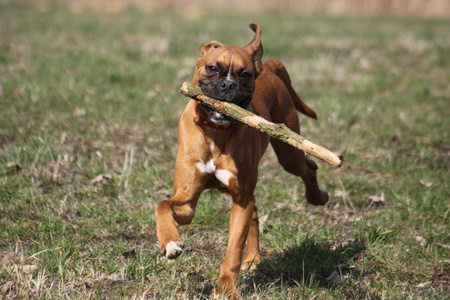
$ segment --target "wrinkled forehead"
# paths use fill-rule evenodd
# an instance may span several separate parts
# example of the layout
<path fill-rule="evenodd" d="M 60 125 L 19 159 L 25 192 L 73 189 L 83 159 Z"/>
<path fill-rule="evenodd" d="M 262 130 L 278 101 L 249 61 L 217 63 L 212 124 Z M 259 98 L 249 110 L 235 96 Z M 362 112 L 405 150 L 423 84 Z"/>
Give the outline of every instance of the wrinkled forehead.
<path fill-rule="evenodd" d="M 232 64 L 234 68 L 238 68 L 251 67 L 252 63 L 250 56 L 242 49 L 235 46 L 230 45 L 228 46 L 220 47 L 211 53 L 206 57 L 206 63 L 209 64 L 216 63 L 222 66 L 227 67 Z"/>

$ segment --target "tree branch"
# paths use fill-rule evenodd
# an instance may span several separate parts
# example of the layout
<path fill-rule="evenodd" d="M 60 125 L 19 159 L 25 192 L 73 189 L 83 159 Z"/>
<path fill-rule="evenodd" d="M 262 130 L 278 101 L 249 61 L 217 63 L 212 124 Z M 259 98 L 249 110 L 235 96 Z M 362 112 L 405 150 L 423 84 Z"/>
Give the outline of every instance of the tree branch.
<path fill-rule="evenodd" d="M 229 102 L 222 101 L 211 98 L 203 94 L 200 88 L 188 82 L 184 82 L 180 90 L 182 94 L 195 100 L 200 101 L 206 105 L 217 110 L 221 113 L 231 117 L 236 120 L 257 129 L 273 138 L 277 139 L 318 158 L 334 166 L 341 167 L 341 161 L 339 157 L 329 150 L 319 145 L 315 144 L 301 136 L 291 130 L 284 124 L 273 123 L 238 106 Z"/>

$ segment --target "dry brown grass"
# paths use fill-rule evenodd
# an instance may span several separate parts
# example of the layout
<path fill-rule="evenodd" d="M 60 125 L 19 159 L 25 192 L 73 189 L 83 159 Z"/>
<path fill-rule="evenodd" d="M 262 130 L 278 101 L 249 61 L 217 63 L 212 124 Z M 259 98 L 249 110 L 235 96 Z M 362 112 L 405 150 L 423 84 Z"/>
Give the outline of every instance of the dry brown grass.
<path fill-rule="evenodd" d="M 446 17 L 450 16 L 450 1 L 446 0 L 397 0 L 393 1 L 389 0 L 337 0 L 333 1 L 325 0 L 307 1 L 309 0 L 292 0 L 274 1 L 270 0 L 248 1 L 244 2 L 240 0 L 218 0 L 214 1 L 206 0 L 193 0 L 189 1 L 175 0 L 59 0 L 21 0 L 24 2 L 35 4 L 45 9 L 53 5 L 59 5 L 68 6 L 73 10 L 79 12 L 87 10 L 93 10 L 115 12 L 121 11 L 128 8 L 134 8 L 146 11 L 152 11 L 160 9 L 181 9 L 193 14 L 197 14 L 206 11 L 235 12 L 239 11 L 245 13 L 253 12 L 258 13 L 266 12 L 312 14 L 338 15 L 386 16 L 384 15 L 397 16 L 436 17 Z M 0 2 L 7 2 L 12 0 L 0 0 Z"/>
<path fill-rule="evenodd" d="M 0 299 L 206 299 L 216 284 L 220 265 L 226 251 L 230 200 L 212 191 L 203 193 L 192 224 L 181 228 L 186 251 L 174 262 L 162 257 L 156 244 L 154 214 L 155 205 L 172 193 L 178 117 L 187 100 L 177 92 L 181 83 L 191 78 L 199 45 L 212 39 L 236 45 L 245 45 L 253 35 L 246 25 L 253 20 L 262 26 L 266 58 L 280 58 L 288 67 L 295 87 L 303 98 L 319 114 L 319 122 L 301 118 L 302 133 L 306 137 L 343 155 L 345 165 L 338 170 L 319 163 L 320 181 L 330 192 L 330 203 L 325 207 L 307 207 L 301 180 L 282 171 L 272 150 L 268 151 L 260 166 L 259 180 L 255 195 L 260 215 L 266 217 L 261 238 L 263 262 L 256 270 L 242 273 L 239 279 L 239 290 L 244 299 L 446 299 L 450 293 L 449 228 L 449 194 L 450 120 L 447 116 L 450 91 L 449 81 L 450 21 L 385 18 L 302 16 L 291 14 L 229 14 L 189 15 L 173 11 L 143 12 L 131 9 L 118 13 L 78 13 L 67 5 L 40 11 L 35 7 L 13 4 L 0 6 Z"/>

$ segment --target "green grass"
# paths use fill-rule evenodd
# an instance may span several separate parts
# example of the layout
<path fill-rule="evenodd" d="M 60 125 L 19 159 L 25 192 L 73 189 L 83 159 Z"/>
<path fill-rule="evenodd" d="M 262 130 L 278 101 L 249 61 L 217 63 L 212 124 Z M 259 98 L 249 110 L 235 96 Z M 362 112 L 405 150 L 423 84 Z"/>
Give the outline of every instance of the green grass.
<path fill-rule="evenodd" d="M 2 298 L 128 298 L 187 299 L 208 297 L 218 277 L 219 266 L 226 250 L 230 199 L 211 190 L 203 194 L 193 224 L 181 228 L 187 250 L 174 262 L 163 259 L 156 245 L 154 211 L 156 203 L 170 196 L 176 148 L 177 120 L 187 100 L 177 93 L 182 82 L 191 79 L 200 45 L 213 39 L 243 46 L 253 37 L 247 23 L 256 22 L 262 26 L 265 57 L 283 60 L 301 97 L 318 112 L 319 122 L 301 117 L 303 135 L 343 155 L 345 164 L 340 170 L 319 162 L 320 183 L 330 191 L 331 201 L 324 207 L 310 207 L 303 198 L 304 189 L 300 180 L 283 172 L 270 149 L 262 161 L 256 195 L 260 216 L 268 215 L 261 241 L 263 261 L 255 270 L 242 273 L 239 280 L 239 293 L 250 299 L 293 299 L 446 299 L 450 293 L 449 231 L 449 156 L 450 50 L 449 21 L 384 18 L 339 18 L 286 15 L 255 15 L 227 14 L 195 16 L 170 11 L 143 13 L 133 10 L 111 14 L 90 12 L 74 13 L 62 7 L 45 10 L 11 4 L 0 4 L 0 282 Z M 110 176 L 101 183 L 92 183 L 93 179 L 102 174 Z"/>

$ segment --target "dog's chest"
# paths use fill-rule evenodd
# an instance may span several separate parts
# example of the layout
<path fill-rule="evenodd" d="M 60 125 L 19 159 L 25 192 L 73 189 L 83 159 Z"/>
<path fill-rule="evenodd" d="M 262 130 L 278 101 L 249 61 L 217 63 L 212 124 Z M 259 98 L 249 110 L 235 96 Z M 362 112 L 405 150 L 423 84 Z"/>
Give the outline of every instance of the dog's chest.
<path fill-rule="evenodd" d="M 233 161 L 229 156 L 223 154 L 219 147 L 218 148 L 212 140 L 209 144 L 209 157 L 205 159 L 201 160 L 196 163 L 196 167 L 201 174 L 205 175 L 209 175 L 219 182 L 220 184 L 219 188 L 229 188 L 231 179 L 237 177 L 237 171 Z"/>

